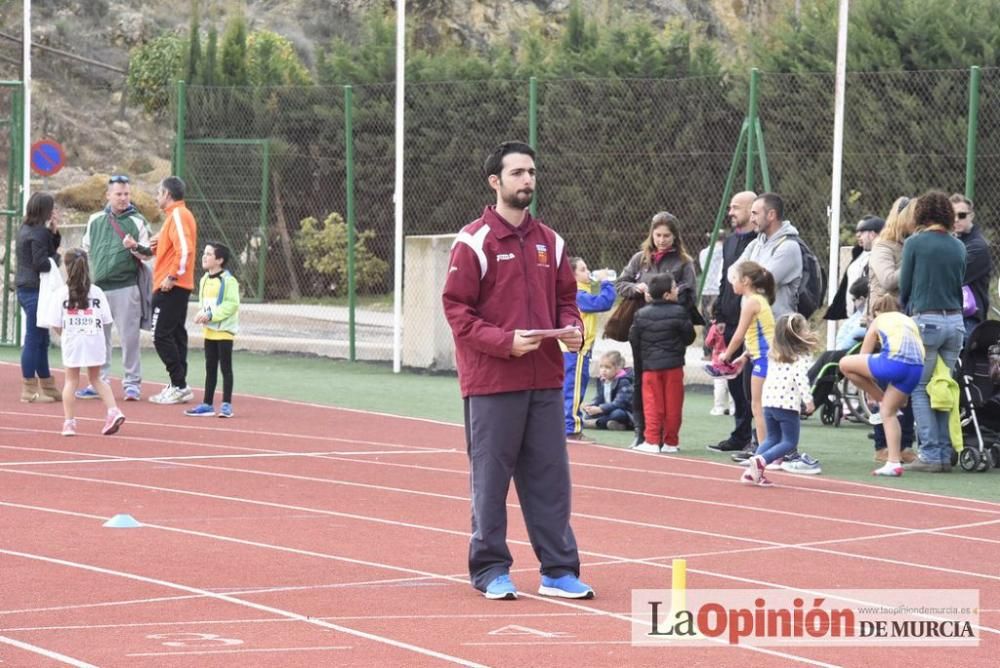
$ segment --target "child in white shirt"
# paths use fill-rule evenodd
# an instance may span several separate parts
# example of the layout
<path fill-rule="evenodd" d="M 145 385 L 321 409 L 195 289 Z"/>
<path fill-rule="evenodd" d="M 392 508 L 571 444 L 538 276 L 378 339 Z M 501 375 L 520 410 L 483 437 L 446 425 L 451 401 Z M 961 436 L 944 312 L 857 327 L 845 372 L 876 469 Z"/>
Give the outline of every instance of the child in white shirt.
<path fill-rule="evenodd" d="M 66 376 L 63 391 L 64 422 L 62 436 L 75 436 L 77 427 L 75 416 L 75 393 L 79 385 L 81 369 L 86 369 L 91 386 L 96 390 L 107 408 L 107 414 L 102 433 L 107 436 L 116 433 L 126 418 L 117 407 L 111 388 L 101 378 L 101 368 L 106 358 L 106 350 L 104 328 L 112 323 L 112 315 L 104 292 L 90 281 L 90 274 L 86 252 L 81 249 L 72 249 L 63 256 L 68 278 L 57 301 L 50 321 L 57 324 L 52 329 L 61 335 L 61 344 L 63 364 Z"/>
<path fill-rule="evenodd" d="M 759 446 L 746 471 L 742 474 L 741 481 L 764 486 L 772 485 L 763 473 L 768 464 L 782 459 L 784 455 L 797 448 L 800 430 L 800 407 L 805 404 L 807 413 L 811 413 L 814 409 L 808 373 L 812 360 L 811 353 L 817 343 L 817 338 L 804 317 L 796 312 L 782 316 L 775 324 L 773 341 L 769 354 L 767 376 L 763 384 L 762 401 L 764 418 L 766 422 L 766 438 Z"/>

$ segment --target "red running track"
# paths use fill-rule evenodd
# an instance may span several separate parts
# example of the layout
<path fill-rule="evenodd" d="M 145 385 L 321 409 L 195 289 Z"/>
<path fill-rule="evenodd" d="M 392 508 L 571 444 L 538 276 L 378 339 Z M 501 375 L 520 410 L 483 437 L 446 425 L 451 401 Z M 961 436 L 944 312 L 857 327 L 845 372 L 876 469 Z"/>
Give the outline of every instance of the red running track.
<path fill-rule="evenodd" d="M 100 404 L 79 402 L 81 436 L 62 438 L 60 406 L 0 403 L 0 666 L 422 666 L 426 665 L 583 666 L 947 665 L 994 666 L 1000 641 L 1000 505 L 780 473 L 772 490 L 740 485 L 737 467 L 672 456 L 643 455 L 608 447 L 571 445 L 574 486 L 574 522 L 586 579 L 599 594 L 594 601 L 551 600 L 531 594 L 537 586 L 537 568 L 512 491 L 510 541 L 522 596 L 517 602 L 488 602 L 467 584 L 468 480 L 461 426 L 240 396 L 235 420 L 185 418 L 180 407 L 125 403 L 128 420 L 117 436 L 100 437 Z M 981 605 L 979 648 L 905 647 L 634 647 L 630 641 L 631 590 L 669 588 L 672 558 L 687 558 L 689 588 L 787 588 L 811 597 L 835 589 L 979 589 Z M 105 529 L 101 523 L 117 513 L 130 513 L 145 526 L 134 529 Z M 0 376 L 8 390 L 17 381 L 16 367 L 0 364 Z"/>

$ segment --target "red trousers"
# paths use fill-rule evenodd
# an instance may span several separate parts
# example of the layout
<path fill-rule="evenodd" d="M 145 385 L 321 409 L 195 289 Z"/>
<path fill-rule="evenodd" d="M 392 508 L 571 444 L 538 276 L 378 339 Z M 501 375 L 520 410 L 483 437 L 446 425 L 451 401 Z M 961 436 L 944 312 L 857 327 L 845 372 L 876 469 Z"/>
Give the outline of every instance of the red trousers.
<path fill-rule="evenodd" d="M 643 410 L 645 421 L 644 440 L 651 444 L 679 445 L 679 431 L 681 426 L 684 394 L 684 382 L 683 366 L 671 369 L 647 370 L 642 371 L 642 386 Z"/>

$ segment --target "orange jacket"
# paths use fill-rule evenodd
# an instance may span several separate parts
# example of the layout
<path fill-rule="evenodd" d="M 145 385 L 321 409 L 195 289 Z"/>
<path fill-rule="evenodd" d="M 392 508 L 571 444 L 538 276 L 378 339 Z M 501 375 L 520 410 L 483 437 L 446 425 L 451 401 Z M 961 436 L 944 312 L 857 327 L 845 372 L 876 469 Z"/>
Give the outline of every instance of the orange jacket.
<path fill-rule="evenodd" d="M 193 216 L 182 200 L 170 203 L 165 209 L 165 221 L 159 235 L 156 250 L 156 258 L 153 281 L 154 290 L 159 288 L 164 279 L 169 275 L 176 277 L 176 286 L 190 290 L 194 290 L 195 261 L 197 257 L 197 225 Z"/>

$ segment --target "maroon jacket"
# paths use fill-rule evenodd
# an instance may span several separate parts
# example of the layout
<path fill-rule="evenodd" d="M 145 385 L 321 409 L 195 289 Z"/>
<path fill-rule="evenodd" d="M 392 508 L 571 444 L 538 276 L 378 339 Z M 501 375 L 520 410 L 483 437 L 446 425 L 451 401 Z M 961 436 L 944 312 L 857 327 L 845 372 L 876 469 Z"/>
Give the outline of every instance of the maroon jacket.
<path fill-rule="evenodd" d="M 561 388 L 563 384 L 563 358 L 556 339 L 544 339 L 539 349 L 517 358 L 511 355 L 515 329 L 548 329 L 574 325 L 583 328 L 576 302 L 576 281 L 567 259 L 564 240 L 550 228 L 527 215 L 519 229 L 509 225 L 496 213 L 494 206 L 487 206 L 481 218 L 464 227 L 452 245 L 449 271 L 443 293 L 444 312 L 453 332 L 462 397 L 524 390 Z"/>

